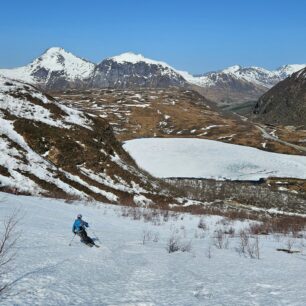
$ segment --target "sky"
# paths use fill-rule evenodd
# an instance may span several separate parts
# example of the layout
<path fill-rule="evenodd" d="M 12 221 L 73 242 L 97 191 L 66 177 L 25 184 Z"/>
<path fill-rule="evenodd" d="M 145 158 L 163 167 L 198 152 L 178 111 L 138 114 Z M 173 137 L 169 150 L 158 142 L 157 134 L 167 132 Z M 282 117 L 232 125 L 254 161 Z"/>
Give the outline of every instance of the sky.
<path fill-rule="evenodd" d="M 59 46 L 79 56 L 98 63 L 105 58 L 129 51 L 140 53 L 149 58 L 164 61 L 176 68 L 196 74 L 220 69 L 237 64 L 244 66 L 259 66 L 271 69 L 290 63 L 306 63 L 306 0 L 156 0 L 11 0 L 1 1 L 0 20 L 0 68 L 9 68 L 25 65 L 52 46 Z"/>

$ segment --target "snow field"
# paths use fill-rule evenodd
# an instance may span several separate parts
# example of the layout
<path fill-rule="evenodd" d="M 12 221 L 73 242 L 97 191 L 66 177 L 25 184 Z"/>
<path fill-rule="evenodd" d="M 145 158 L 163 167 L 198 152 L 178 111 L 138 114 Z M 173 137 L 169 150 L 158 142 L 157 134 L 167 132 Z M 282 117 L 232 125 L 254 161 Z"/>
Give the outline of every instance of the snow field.
<path fill-rule="evenodd" d="M 239 243 L 239 237 L 228 238 L 229 244 L 227 249 L 218 249 L 214 244 L 215 230 L 222 228 L 233 227 L 237 231 L 246 227 L 248 222 L 230 222 L 228 225 L 222 217 L 204 215 L 203 220 L 208 228 L 204 231 L 198 227 L 200 217 L 187 214 L 171 217 L 164 223 L 164 216 L 154 223 L 121 216 L 130 214 L 127 208 L 101 204 L 68 204 L 58 200 L 11 195 L 0 193 L 0 222 L 18 208 L 22 218 L 17 228 L 23 232 L 17 246 L 17 255 L 13 267 L 6 277 L 7 282 L 17 280 L 10 294 L 0 301 L 1 305 L 305 305 L 306 294 L 305 289 L 306 281 L 303 270 L 305 260 L 303 239 L 296 239 L 294 246 L 303 252 L 298 254 L 288 254 L 275 251 L 277 247 L 284 247 L 289 237 L 260 236 L 260 260 L 239 255 L 235 249 Z M 69 247 L 69 242 L 72 237 L 71 226 L 77 213 L 82 213 L 84 218 L 90 225 L 89 235 L 100 237 L 101 249 L 91 248 L 83 245 L 75 238 Z M 171 236 L 178 237 L 182 243 L 192 243 L 190 252 L 177 252 L 169 254 L 166 249 L 168 241 Z M 144 236 L 150 237 L 143 243 Z"/>
<path fill-rule="evenodd" d="M 205 178 L 209 178 L 221 180 L 227 179 L 232 180 L 259 180 L 260 178 L 275 177 L 283 177 L 306 178 L 306 157 L 274 153 L 263 151 L 258 149 L 245 146 L 235 145 L 206 139 L 186 138 L 144 138 L 126 141 L 123 146 L 126 151 L 133 157 L 139 166 L 147 171 L 154 176 L 163 178 L 168 177 Z"/>

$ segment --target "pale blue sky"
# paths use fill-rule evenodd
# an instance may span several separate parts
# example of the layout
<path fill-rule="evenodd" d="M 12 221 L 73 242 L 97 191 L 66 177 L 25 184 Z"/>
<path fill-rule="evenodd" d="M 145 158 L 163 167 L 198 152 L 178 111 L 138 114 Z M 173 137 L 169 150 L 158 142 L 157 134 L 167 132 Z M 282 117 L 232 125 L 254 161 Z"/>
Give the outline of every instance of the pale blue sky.
<path fill-rule="evenodd" d="M 306 1 L 301 0 L 196 0 L 53 0 L 11 0 L 1 2 L 0 19 L 0 68 L 25 65 L 51 46 L 60 46 L 71 52 L 95 62 L 99 62 L 104 58 L 128 51 L 132 51 L 153 59 L 164 61 L 178 69 L 199 73 L 223 68 L 234 64 L 262 66 L 268 68 L 275 68 L 286 63 L 306 63 Z"/>

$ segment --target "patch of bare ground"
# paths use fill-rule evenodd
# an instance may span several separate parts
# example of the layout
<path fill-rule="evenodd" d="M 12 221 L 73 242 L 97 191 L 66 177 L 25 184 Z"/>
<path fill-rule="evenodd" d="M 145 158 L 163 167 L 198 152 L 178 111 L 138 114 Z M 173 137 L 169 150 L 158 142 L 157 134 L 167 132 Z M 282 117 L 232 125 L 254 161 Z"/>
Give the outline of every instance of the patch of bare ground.
<path fill-rule="evenodd" d="M 168 89 L 117 90 L 102 90 L 70 91 L 54 94 L 66 103 L 90 113 L 107 119 L 113 128 L 117 139 L 121 141 L 143 137 L 196 137 L 255 147 L 263 150 L 291 154 L 303 154 L 303 152 L 271 139 L 267 140 L 250 120 L 222 111 L 213 103 L 194 91 L 175 88 Z M 295 141 L 301 143 L 304 138 L 304 131 L 300 131 Z M 285 140 L 292 136 L 289 132 L 283 136 Z M 281 129 L 284 134 L 285 129 Z"/>
<path fill-rule="evenodd" d="M 0 175 L 2 175 L 8 177 L 10 176 L 10 174 L 7 168 L 1 165 L 0 166 Z"/>

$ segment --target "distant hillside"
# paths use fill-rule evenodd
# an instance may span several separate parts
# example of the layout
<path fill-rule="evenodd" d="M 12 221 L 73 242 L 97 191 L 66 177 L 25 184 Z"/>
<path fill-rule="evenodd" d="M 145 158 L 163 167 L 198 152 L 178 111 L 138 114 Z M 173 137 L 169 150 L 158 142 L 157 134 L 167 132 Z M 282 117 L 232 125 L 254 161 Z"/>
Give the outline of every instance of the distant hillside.
<path fill-rule="evenodd" d="M 188 73 L 184 73 L 184 76 L 188 82 L 194 85 L 196 90 L 211 100 L 216 102 L 220 105 L 232 105 L 238 103 L 242 103 L 256 100 L 273 86 L 295 72 L 305 67 L 306 65 L 286 65 L 272 71 L 259 67 L 242 67 L 236 64 L 235 66 L 229 67 L 220 71 L 211 72 L 198 76 L 192 76 Z"/>
<path fill-rule="evenodd" d="M 306 127 L 306 67 L 276 85 L 260 98 L 255 106 L 254 111 L 256 118 L 266 123 L 274 124 L 299 126 L 300 125 Z"/>

